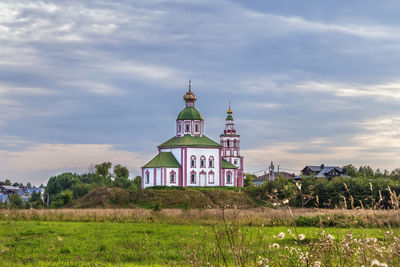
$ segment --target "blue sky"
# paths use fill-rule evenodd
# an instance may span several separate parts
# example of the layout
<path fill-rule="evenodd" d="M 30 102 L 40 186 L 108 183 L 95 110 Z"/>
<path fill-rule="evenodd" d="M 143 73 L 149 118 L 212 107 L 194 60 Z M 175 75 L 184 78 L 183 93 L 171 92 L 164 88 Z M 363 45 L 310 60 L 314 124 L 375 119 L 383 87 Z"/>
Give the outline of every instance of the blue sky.
<path fill-rule="evenodd" d="M 133 176 L 138 174 L 141 166 L 157 153 L 156 146 L 174 135 L 176 117 L 184 104 L 182 98 L 190 78 L 198 100 L 196 105 L 205 119 L 205 133 L 216 141 L 223 129 L 227 105 L 231 101 L 237 127 L 242 137 L 242 153 L 245 157 L 245 172 L 254 172 L 265 168 L 271 160 L 285 169 L 299 170 L 305 165 L 326 163 L 338 165 L 353 164 L 391 170 L 400 166 L 400 80 L 398 76 L 400 63 L 400 3 L 396 1 L 231 1 L 219 0 L 189 1 L 177 0 L 161 1 L 10 1 L 0 2 L 0 180 L 8 178 L 14 181 L 45 183 L 50 176 L 65 171 L 85 172 L 92 165 L 106 160 L 128 166 Z"/>

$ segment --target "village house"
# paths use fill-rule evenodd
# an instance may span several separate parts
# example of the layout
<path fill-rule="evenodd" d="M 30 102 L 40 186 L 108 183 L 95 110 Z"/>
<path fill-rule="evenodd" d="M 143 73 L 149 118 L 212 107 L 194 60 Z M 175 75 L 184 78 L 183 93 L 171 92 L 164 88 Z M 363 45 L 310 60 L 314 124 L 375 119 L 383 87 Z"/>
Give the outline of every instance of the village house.
<path fill-rule="evenodd" d="M 29 188 L 25 186 L 21 187 L 17 187 L 13 186 L 3 185 L 4 186 L 0 186 L 0 202 L 3 203 L 7 202 L 8 198 L 16 193 L 20 196 L 23 201 L 28 201 L 31 197 L 34 192 L 38 192 L 41 194 L 41 198 L 43 197 L 44 189 L 42 188 Z"/>
<path fill-rule="evenodd" d="M 319 165 L 321 166 L 306 166 L 306 167 L 302 169 L 301 174 L 304 176 L 312 176 L 316 178 L 326 178 L 330 179 L 336 177 L 345 176 L 347 175 L 346 170 L 341 168 L 337 166 L 326 166 L 323 164 Z"/>

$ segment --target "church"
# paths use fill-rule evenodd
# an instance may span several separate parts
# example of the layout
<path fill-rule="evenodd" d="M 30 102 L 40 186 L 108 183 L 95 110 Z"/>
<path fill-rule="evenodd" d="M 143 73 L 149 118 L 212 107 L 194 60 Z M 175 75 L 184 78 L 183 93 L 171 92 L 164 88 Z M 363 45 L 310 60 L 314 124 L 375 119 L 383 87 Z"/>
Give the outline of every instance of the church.
<path fill-rule="evenodd" d="M 188 92 L 184 95 L 185 107 L 179 114 L 176 120 L 176 135 L 167 141 L 158 146 L 158 154 L 150 161 L 142 167 L 142 188 L 157 186 L 203 187 L 213 187 L 220 186 L 243 187 L 243 158 L 240 154 L 240 138 L 235 129 L 231 108 L 228 108 L 224 131 L 220 136 L 220 143 L 216 142 L 204 135 L 204 120 L 200 112 L 195 108 L 196 96 L 191 89 L 191 83 L 189 80 L 189 85 Z"/>

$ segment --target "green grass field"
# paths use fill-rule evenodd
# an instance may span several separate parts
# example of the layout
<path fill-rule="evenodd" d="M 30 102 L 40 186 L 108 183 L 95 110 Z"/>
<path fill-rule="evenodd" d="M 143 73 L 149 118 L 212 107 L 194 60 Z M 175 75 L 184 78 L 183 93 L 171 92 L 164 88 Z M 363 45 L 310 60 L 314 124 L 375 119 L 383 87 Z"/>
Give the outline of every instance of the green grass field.
<path fill-rule="evenodd" d="M 193 225 L 175 225 L 158 223 L 110 222 L 59 222 L 37 221 L 0 221 L 0 265 L 5 266 L 17 265 L 44 266 L 74 266 L 155 265 L 189 265 L 193 259 L 201 257 L 205 259 L 214 257 L 210 251 L 215 251 L 215 234 L 211 226 Z M 282 249 L 286 246 L 301 247 L 301 243 L 287 233 L 288 228 L 294 233 L 296 229 L 285 227 L 242 227 L 239 231 L 247 231 L 245 239 L 257 241 L 257 246 L 264 247 L 260 251 L 265 255 L 253 255 L 255 259 L 259 256 L 266 257 L 272 260 L 282 256 L 269 246 L 274 243 L 279 244 Z M 387 229 L 381 228 L 358 229 L 340 228 L 326 228 L 327 232 L 334 236 L 337 242 L 348 233 L 360 238 L 372 237 L 382 240 Z M 313 227 L 299 227 L 298 232 L 306 235 L 306 239 L 302 243 L 307 244 L 316 240 L 322 229 Z M 281 232 L 285 232 L 286 236 L 282 240 L 276 237 Z M 207 256 L 203 255 L 209 249 L 211 254 Z M 398 229 L 394 229 L 394 233 L 398 234 Z M 233 264 L 232 259 L 228 260 Z"/>

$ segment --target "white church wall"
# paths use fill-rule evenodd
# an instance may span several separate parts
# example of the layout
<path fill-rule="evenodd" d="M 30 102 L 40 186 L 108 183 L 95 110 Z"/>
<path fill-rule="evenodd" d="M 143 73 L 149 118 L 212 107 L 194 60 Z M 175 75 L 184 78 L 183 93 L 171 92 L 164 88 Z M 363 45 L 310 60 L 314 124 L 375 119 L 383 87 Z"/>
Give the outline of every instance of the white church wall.
<path fill-rule="evenodd" d="M 187 148 L 187 163 L 186 178 L 186 182 L 187 186 L 219 186 L 220 176 L 220 171 L 219 148 Z M 196 163 L 194 168 L 191 167 L 191 159 L 192 155 L 196 157 Z M 209 160 L 211 156 L 214 158 L 214 165 L 211 169 L 209 166 Z M 203 155 L 205 159 L 205 167 L 200 167 L 200 160 Z M 212 170 L 214 177 L 214 183 L 210 183 L 209 175 Z M 191 183 L 191 175 L 193 172 L 195 175 L 195 183 Z"/>
<path fill-rule="evenodd" d="M 222 174 L 223 172 L 223 178 L 224 182 L 223 186 L 232 187 L 237 185 L 237 173 L 236 169 L 223 169 Z M 228 183 L 228 174 L 232 175 L 231 176 L 231 181 L 232 182 Z"/>
<path fill-rule="evenodd" d="M 179 168 L 165 168 L 165 174 L 164 172 L 166 179 L 166 185 L 169 186 L 178 186 L 179 184 Z M 172 172 L 174 175 L 174 182 L 171 182 L 171 176 Z"/>

